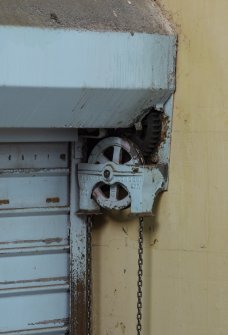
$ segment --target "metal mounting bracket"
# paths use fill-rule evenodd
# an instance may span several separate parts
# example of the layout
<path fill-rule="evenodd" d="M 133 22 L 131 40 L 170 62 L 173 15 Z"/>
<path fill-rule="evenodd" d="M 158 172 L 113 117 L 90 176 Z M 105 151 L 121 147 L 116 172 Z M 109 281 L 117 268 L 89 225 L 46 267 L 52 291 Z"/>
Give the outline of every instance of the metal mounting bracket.
<path fill-rule="evenodd" d="M 145 166 L 137 166 L 117 164 L 113 162 L 109 162 L 105 164 L 96 164 L 82 163 L 78 164 L 78 178 L 80 190 L 80 201 L 79 205 L 80 211 L 88 213 L 93 213 L 100 210 L 99 204 L 93 198 L 93 192 L 97 185 L 102 183 L 108 185 L 120 184 L 128 191 L 131 201 L 130 208 L 132 214 L 152 215 L 152 210 L 155 198 L 158 193 L 166 189 L 166 179 L 162 172 L 163 169 L 159 167 Z M 110 197 L 103 202 L 102 207 L 112 209 L 116 209 L 115 202 L 110 193 Z M 124 203 L 122 208 L 126 207 Z"/>

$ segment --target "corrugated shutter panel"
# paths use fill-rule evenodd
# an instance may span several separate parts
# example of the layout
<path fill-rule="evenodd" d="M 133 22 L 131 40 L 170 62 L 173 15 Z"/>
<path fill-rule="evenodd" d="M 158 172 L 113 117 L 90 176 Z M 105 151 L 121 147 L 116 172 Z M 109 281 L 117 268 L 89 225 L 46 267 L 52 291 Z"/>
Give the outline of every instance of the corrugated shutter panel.
<path fill-rule="evenodd" d="M 16 143 L 14 144 L 0 144 L 0 290 L 0 334 L 54 334 L 65 334 L 69 327 L 69 271 L 70 267 L 69 260 L 69 211 L 70 201 L 69 190 L 70 186 L 69 175 L 69 143 L 36 143 L 24 144 Z"/>

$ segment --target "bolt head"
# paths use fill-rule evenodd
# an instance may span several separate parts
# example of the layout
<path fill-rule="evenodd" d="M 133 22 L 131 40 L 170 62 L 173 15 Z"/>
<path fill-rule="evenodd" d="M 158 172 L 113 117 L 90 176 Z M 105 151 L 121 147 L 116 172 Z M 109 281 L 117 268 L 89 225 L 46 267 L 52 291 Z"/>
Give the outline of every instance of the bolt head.
<path fill-rule="evenodd" d="M 110 175 L 110 171 L 109 170 L 105 170 L 104 173 L 104 177 L 107 179 L 109 179 Z"/>

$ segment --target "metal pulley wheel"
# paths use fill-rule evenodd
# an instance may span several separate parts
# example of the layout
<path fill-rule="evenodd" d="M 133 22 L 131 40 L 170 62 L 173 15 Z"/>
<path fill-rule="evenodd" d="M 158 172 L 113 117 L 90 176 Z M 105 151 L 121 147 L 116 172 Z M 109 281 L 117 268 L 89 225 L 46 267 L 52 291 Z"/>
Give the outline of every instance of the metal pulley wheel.
<path fill-rule="evenodd" d="M 143 157 L 138 147 L 129 140 L 117 137 L 109 137 L 100 141 L 94 148 L 89 156 L 88 163 L 93 164 L 106 164 L 107 168 L 105 171 L 108 180 L 109 168 L 109 163 L 113 162 L 117 164 L 121 164 L 137 166 L 144 165 Z M 114 209 L 118 210 L 126 208 L 130 205 L 131 201 L 130 195 L 127 189 L 121 183 L 110 185 L 100 182 L 94 189 L 92 195 L 94 199 L 101 207 L 109 209 Z"/>

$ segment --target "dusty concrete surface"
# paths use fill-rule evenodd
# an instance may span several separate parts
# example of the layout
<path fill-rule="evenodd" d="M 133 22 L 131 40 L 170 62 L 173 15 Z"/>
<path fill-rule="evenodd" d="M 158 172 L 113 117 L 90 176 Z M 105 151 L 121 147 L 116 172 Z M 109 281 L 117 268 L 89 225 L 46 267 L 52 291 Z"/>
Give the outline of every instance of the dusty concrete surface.
<path fill-rule="evenodd" d="M 77 29 L 125 31 L 167 34 L 171 32 L 169 25 L 164 18 L 155 2 L 151 0 L 61 0 L 0 0 L 0 25 L 38 26 L 41 27 L 66 28 Z"/>

